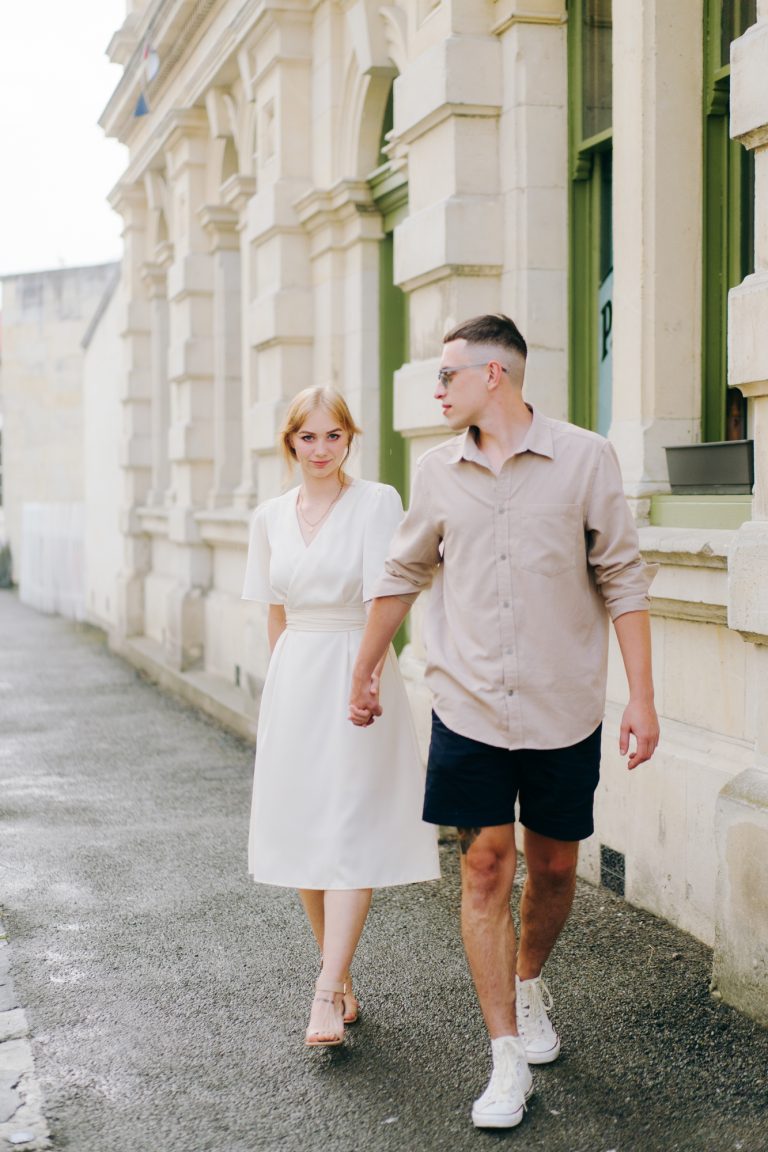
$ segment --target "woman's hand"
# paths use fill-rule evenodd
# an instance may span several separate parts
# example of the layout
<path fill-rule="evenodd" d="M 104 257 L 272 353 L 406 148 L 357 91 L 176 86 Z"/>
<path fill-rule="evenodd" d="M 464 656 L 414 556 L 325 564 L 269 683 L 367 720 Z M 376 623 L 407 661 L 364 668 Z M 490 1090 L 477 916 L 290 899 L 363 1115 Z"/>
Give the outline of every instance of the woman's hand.
<path fill-rule="evenodd" d="M 357 726 L 368 726 L 372 724 L 377 716 L 382 715 L 382 710 L 379 700 L 380 675 L 378 668 L 365 680 L 359 681 L 357 677 L 353 677 L 349 708 L 349 720 Z"/>

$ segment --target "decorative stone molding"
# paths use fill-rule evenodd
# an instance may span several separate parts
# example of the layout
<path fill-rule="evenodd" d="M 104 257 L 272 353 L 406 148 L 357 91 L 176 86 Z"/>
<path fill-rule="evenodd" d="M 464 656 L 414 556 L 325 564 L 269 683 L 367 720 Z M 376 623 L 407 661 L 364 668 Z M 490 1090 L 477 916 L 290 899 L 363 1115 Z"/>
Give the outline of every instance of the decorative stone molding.
<path fill-rule="evenodd" d="M 498 277 L 502 270 L 500 238 L 504 227 L 501 197 L 490 196 L 453 196 L 410 216 L 398 227 L 395 251 L 395 281 L 402 289 L 408 292 L 451 276 Z"/>
<path fill-rule="evenodd" d="M 567 19 L 565 0 L 495 0 L 492 30 L 495 35 L 500 35 L 516 24 L 541 25 L 560 25 L 566 23 Z"/>
<path fill-rule="evenodd" d="M 408 64 L 396 81 L 394 136 L 408 144 L 451 116 L 498 117 L 503 100 L 500 44 L 495 37 L 452 37 L 439 43 Z"/>
<path fill-rule="evenodd" d="M 244 226 L 243 213 L 250 199 L 256 194 L 257 184 L 254 177 L 237 174 L 225 181 L 221 188 L 221 196 L 224 203 L 238 213 L 238 231 Z"/>
<path fill-rule="evenodd" d="M 755 150 L 768 146 L 768 87 L 765 80 L 768 69 L 768 20 L 757 23 L 732 44 L 731 52 L 730 111 L 731 123 L 730 128 L 731 136 L 750 150 Z"/>
<path fill-rule="evenodd" d="M 716 821 L 717 881 L 717 906 L 719 915 L 716 924 L 712 989 L 715 994 L 745 1011 L 764 1024 L 768 1024 L 768 918 L 766 914 L 766 894 L 768 890 L 768 772 L 753 769 L 742 772 L 723 789 L 718 800 Z"/>
<path fill-rule="evenodd" d="M 341 181 L 332 188 L 325 190 L 315 189 L 299 198 L 294 205 L 298 219 L 311 238 L 311 257 L 315 258 L 331 249 L 344 249 L 363 240 L 378 240 L 382 238 L 381 215 L 372 197 L 370 185 L 362 181 Z"/>
<path fill-rule="evenodd" d="M 240 246 L 240 242 L 238 234 L 238 214 L 233 208 L 217 205 L 204 205 L 198 212 L 199 219 L 209 238 L 211 252 L 216 252 L 221 250 L 238 251 Z"/>
<path fill-rule="evenodd" d="M 360 75 L 386 74 L 394 77 L 399 66 L 403 65 L 407 56 L 405 27 L 398 20 L 406 14 L 382 5 L 380 0 L 340 0 L 340 6 L 345 16 L 358 68 Z"/>
<path fill-rule="evenodd" d="M 235 547 L 246 549 L 249 541 L 250 512 L 229 508 L 199 512 L 195 514 L 201 540 L 211 547 L 219 546 L 228 548 Z"/>

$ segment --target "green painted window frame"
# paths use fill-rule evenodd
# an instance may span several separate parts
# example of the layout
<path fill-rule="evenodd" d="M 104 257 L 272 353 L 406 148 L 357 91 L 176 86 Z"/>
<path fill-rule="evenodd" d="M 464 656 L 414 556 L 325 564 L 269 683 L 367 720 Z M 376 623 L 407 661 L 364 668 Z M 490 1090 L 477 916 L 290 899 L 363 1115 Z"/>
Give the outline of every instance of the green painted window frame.
<path fill-rule="evenodd" d="M 725 3 L 730 5 L 731 27 L 735 36 L 741 35 L 751 23 L 749 0 L 705 0 L 704 17 L 703 154 L 703 266 L 701 438 L 706 442 L 726 440 L 727 358 L 727 310 L 728 292 L 754 270 L 754 156 L 729 136 L 730 84 L 730 65 L 723 63 L 722 29 Z"/>
<path fill-rule="evenodd" d="M 607 165 L 612 162 L 613 128 L 588 137 L 583 134 L 582 96 L 583 92 L 583 21 L 585 0 L 568 0 L 567 54 L 568 58 L 568 130 L 570 187 L 569 202 L 569 261 L 568 284 L 569 342 L 569 411 L 571 421 L 583 427 L 596 430 L 598 423 L 598 317 L 597 300 L 601 269 L 601 236 L 605 224 L 602 187 Z"/>

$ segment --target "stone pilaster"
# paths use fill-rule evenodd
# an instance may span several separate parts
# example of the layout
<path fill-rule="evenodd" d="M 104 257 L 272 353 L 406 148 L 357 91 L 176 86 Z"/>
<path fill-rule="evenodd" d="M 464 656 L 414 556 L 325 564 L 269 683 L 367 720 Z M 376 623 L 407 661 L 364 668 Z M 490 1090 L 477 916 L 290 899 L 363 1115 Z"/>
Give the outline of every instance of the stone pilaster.
<path fill-rule="evenodd" d="M 498 38 L 476 26 L 465 35 L 465 20 L 478 20 L 484 11 L 475 5 L 474 17 L 466 5 L 455 4 L 439 18 L 458 23 L 409 61 L 394 83 L 394 127 L 390 149 L 392 164 L 407 164 L 409 214 L 394 230 L 394 281 L 408 293 L 411 362 L 398 371 L 395 382 L 395 426 L 407 436 L 419 437 L 442 430 L 438 406 L 432 398 L 437 360 L 444 330 L 464 317 L 500 309 L 504 235 L 504 201 L 501 195 L 499 121 L 503 99 L 502 48 Z M 414 455 L 422 451 L 422 444 L 414 444 Z"/>
<path fill-rule="evenodd" d="M 276 436 L 289 398 L 312 381 L 313 306 L 308 238 L 298 219 L 294 204 L 309 189 L 311 177 L 311 150 L 306 146 L 311 113 L 311 13 L 273 9 L 264 12 L 245 51 L 248 88 L 253 92 L 256 108 L 257 136 L 256 192 L 247 205 L 244 231 L 250 274 L 244 314 L 247 342 L 249 406 L 244 415 L 248 431 L 243 475 L 256 487 L 259 500 L 281 490 L 284 465 L 275 451 Z"/>
<path fill-rule="evenodd" d="M 755 153 L 755 272 L 729 294 L 729 382 L 750 398 L 752 432 L 755 443 L 755 483 L 752 520 L 740 527 L 729 553 L 728 624 L 754 646 L 753 674 L 747 687 L 748 706 L 755 719 L 755 766 L 735 777 L 719 796 L 716 829 L 718 876 L 713 987 L 724 999 L 764 1022 L 768 1022 L 768 91 L 765 80 L 768 64 L 768 2 L 760 0 L 758 23 L 731 46 L 731 134 Z"/>
<path fill-rule="evenodd" d="M 315 300 L 316 334 L 313 379 L 316 384 L 336 385 L 340 379 L 345 381 L 345 394 L 355 417 L 364 429 L 359 462 L 363 475 L 378 477 L 380 408 L 378 364 L 380 338 L 386 339 L 386 333 L 379 334 L 379 245 L 383 235 L 381 217 L 373 201 L 369 184 L 364 181 L 341 181 L 327 191 L 310 193 L 296 204 L 298 214 L 311 240 L 311 257 Z"/>
<path fill-rule="evenodd" d="M 122 274 L 124 289 L 125 310 L 121 324 L 123 360 L 119 376 L 122 413 L 122 431 L 120 461 L 123 479 L 119 522 L 123 541 L 121 566 L 117 576 L 117 633 L 120 638 L 143 634 L 144 629 L 144 581 L 150 566 L 150 541 L 141 529 L 137 510 L 146 503 L 151 481 L 151 343 L 149 307 L 142 283 L 142 269 L 146 256 L 147 206 L 143 188 L 118 184 L 109 201 L 124 220 Z"/>
<path fill-rule="evenodd" d="M 213 269 L 213 484 L 208 496 L 208 508 L 230 506 L 233 501 L 233 495 L 241 479 L 241 415 L 242 393 L 241 368 L 241 299 L 240 238 L 237 231 L 238 213 L 234 208 L 208 205 L 201 210 L 200 219 L 209 238 Z"/>
<path fill-rule="evenodd" d="M 205 112 L 194 109 L 178 114 L 165 146 L 171 194 L 174 259 L 168 270 L 169 337 L 169 377 L 171 397 L 169 448 L 173 501 L 169 508 L 168 539 L 175 547 L 175 584 L 166 601 L 165 655 L 170 666 L 183 669 L 199 663 L 203 658 L 204 632 L 203 594 L 210 582 L 210 551 L 200 538 L 194 514 L 205 506 L 213 484 L 213 402 L 212 259 L 199 214 L 204 204 L 208 130 Z"/>
<path fill-rule="evenodd" d="M 166 501 L 170 478 L 168 447 L 170 412 L 170 401 L 168 375 L 168 350 L 169 328 L 167 288 L 167 271 L 172 258 L 172 252 L 169 244 L 163 244 L 156 254 L 156 259 L 145 263 L 142 267 L 142 277 L 149 300 L 151 359 L 151 485 L 146 502 L 148 506 L 162 506 Z"/>
<path fill-rule="evenodd" d="M 256 478 L 250 451 L 250 442 L 248 422 L 244 415 L 249 413 L 256 398 L 256 386 L 248 323 L 248 303 L 251 298 L 252 275 L 250 257 L 250 243 L 247 231 L 247 206 L 256 190 L 255 177 L 238 174 L 229 178 L 222 186 L 221 192 L 224 203 L 235 214 L 239 256 L 238 329 L 240 333 L 239 365 L 240 393 L 238 408 L 239 440 L 236 456 L 240 471 L 232 495 L 232 501 L 235 507 L 242 511 L 252 508 L 257 501 Z"/>
<path fill-rule="evenodd" d="M 494 29 L 502 48 L 503 100 L 499 128 L 500 178 L 504 207 L 502 308 L 517 321 L 531 349 L 525 384 L 525 396 L 553 417 L 568 419 L 567 310 L 568 255 L 567 92 L 567 30 L 564 0 L 548 0 L 533 7 L 527 0 L 508 0 L 496 4 L 498 22 Z"/>
<path fill-rule="evenodd" d="M 669 4 L 664 0 L 613 0 L 613 60 L 621 62 L 621 82 L 613 84 L 613 162 L 614 298 L 622 304 L 614 310 L 612 438 L 621 459 L 626 491 L 640 521 L 647 518 L 651 494 L 668 486 L 664 447 L 699 440 L 701 396 L 701 330 L 702 162 L 701 153 L 702 81 L 702 5 L 698 3 Z M 650 178 L 639 178 L 639 155 Z"/>

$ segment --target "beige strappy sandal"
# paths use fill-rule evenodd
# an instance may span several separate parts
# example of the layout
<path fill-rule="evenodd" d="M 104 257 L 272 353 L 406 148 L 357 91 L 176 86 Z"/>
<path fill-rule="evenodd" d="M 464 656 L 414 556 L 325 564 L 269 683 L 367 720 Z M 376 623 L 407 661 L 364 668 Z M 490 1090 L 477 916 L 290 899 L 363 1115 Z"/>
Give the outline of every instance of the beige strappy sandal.
<path fill-rule="evenodd" d="M 358 1021 L 360 1013 L 360 1004 L 352 989 L 352 982 L 351 975 L 347 975 L 344 982 L 343 1001 L 343 1006 L 344 1010 L 343 1021 L 345 1025 L 351 1025 Z"/>
<path fill-rule="evenodd" d="M 317 1013 L 322 1016 L 322 1027 L 307 1028 L 305 1040 L 306 1046 L 317 1047 L 339 1046 L 344 1040 L 344 1000 L 337 1001 L 337 996 L 343 997 L 345 987 L 343 983 L 322 982 L 322 977 L 316 982 L 316 991 L 313 1004 L 321 1003 L 328 1006 Z"/>

